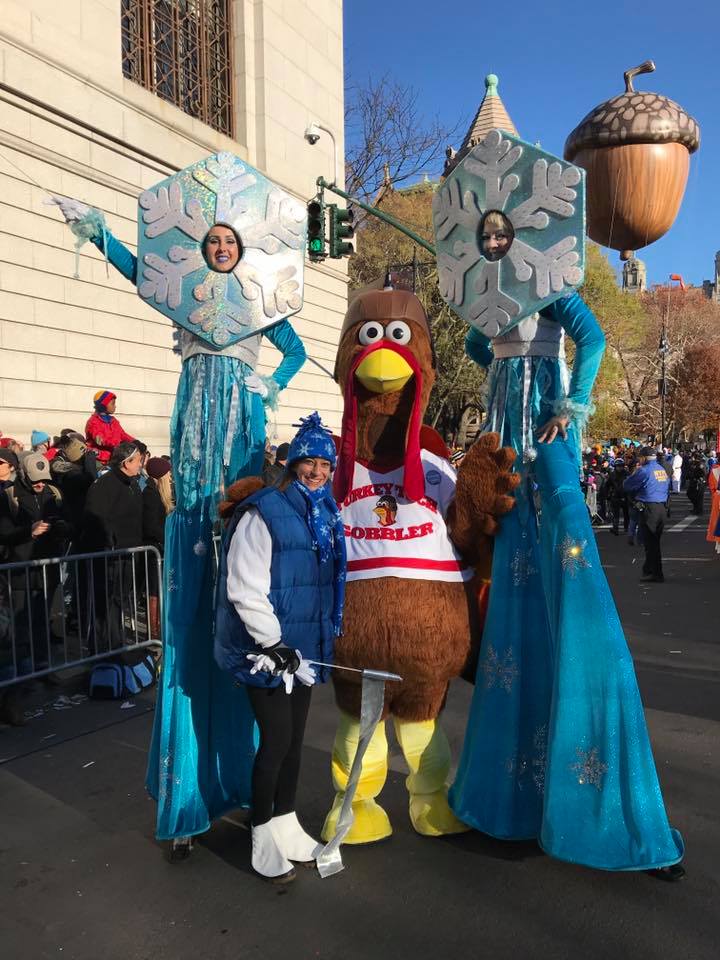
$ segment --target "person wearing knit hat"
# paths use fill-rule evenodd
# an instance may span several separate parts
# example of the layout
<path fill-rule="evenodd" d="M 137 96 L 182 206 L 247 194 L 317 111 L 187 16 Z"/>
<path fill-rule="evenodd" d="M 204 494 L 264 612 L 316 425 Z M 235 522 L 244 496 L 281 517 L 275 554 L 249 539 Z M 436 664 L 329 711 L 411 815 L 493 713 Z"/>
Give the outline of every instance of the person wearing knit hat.
<path fill-rule="evenodd" d="M 94 394 L 93 401 L 95 412 L 87 421 L 85 432 L 88 447 L 96 451 L 98 460 L 101 464 L 107 464 L 115 447 L 122 442 L 134 442 L 135 438 L 128 434 L 114 415 L 116 408 L 116 394 L 109 390 L 103 389 Z"/>
<path fill-rule="evenodd" d="M 51 438 L 49 434 L 44 431 L 38 430 L 33 430 L 31 434 L 31 446 L 33 451 L 43 453 L 47 452 L 51 445 Z"/>
<path fill-rule="evenodd" d="M 300 429 L 290 445 L 286 475 L 280 485 L 257 489 L 257 480 L 241 480 L 229 488 L 229 499 L 220 509 L 228 524 L 219 565 L 214 656 L 222 669 L 228 671 L 236 683 L 244 685 L 261 735 L 252 775 L 252 868 L 264 879 L 274 883 L 287 883 L 295 878 L 293 861 L 312 866 L 322 846 L 304 831 L 298 819 L 295 802 L 304 732 L 313 686 L 330 678 L 325 664 L 333 662 L 335 639 L 341 632 L 346 564 L 344 525 L 328 484 L 336 458 L 333 439 L 315 412 L 301 422 Z"/>

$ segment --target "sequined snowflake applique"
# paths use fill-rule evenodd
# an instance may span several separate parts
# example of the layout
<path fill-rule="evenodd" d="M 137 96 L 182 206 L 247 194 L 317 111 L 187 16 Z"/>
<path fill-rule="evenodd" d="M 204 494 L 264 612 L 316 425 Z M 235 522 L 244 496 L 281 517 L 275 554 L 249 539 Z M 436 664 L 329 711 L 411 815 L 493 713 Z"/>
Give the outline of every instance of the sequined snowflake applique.
<path fill-rule="evenodd" d="M 485 689 L 492 689 L 497 684 L 509 693 L 519 674 L 519 670 L 511 649 L 507 650 L 501 659 L 494 647 L 490 644 L 487 654 L 482 660 L 480 669 L 484 675 Z"/>
<path fill-rule="evenodd" d="M 579 747 L 576 749 L 577 761 L 573 764 L 569 765 L 569 769 L 577 776 L 578 783 L 582 785 L 587 784 L 595 786 L 598 791 L 602 790 L 604 776 L 608 769 L 608 765 L 599 759 L 599 748 L 594 747 L 586 751 Z"/>
<path fill-rule="evenodd" d="M 557 548 L 560 551 L 563 570 L 569 573 L 571 577 L 575 577 L 579 570 L 585 568 L 590 568 L 591 564 L 585 555 L 585 551 L 587 546 L 587 540 L 575 540 L 567 533 Z"/>

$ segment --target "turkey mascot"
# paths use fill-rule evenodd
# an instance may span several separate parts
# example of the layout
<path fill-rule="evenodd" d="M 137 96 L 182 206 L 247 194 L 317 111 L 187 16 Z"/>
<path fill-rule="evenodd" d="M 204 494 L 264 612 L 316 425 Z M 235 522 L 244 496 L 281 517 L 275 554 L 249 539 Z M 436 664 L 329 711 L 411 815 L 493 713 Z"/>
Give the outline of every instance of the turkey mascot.
<path fill-rule="evenodd" d="M 350 304 L 341 333 L 335 375 L 344 393 L 344 410 L 334 491 L 344 523 L 348 559 L 344 635 L 336 640 L 335 664 L 353 668 L 370 668 L 399 674 L 404 680 L 386 684 L 383 720 L 390 717 L 410 772 L 407 782 L 410 819 L 416 832 L 430 837 L 467 831 L 447 804 L 446 785 L 451 759 L 448 741 L 438 721 L 451 679 L 462 673 L 472 651 L 478 652 L 481 627 L 478 598 L 489 569 L 497 518 L 512 508 L 515 478 L 510 472 L 515 453 L 498 447 L 497 435 L 487 434 L 468 452 L 457 475 L 448 461 L 446 447 L 435 431 L 421 425 L 435 377 L 435 364 L 429 324 L 419 299 L 407 291 L 391 290 L 362 293 Z M 354 821 L 343 842 L 358 844 L 382 840 L 392 833 L 388 816 L 376 799 L 386 780 L 389 756 L 384 722 L 379 723 L 368 746 L 352 805 Z M 333 748 L 332 770 L 336 796 L 322 831 L 325 841 L 334 837 L 360 732 L 361 675 L 342 670 L 332 672 L 341 716 Z"/>

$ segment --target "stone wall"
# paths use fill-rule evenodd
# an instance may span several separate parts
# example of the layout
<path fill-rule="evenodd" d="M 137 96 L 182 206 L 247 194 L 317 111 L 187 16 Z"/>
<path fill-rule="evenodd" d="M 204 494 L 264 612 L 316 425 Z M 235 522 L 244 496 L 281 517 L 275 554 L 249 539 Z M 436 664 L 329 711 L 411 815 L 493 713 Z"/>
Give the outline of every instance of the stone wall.
<path fill-rule="evenodd" d="M 112 269 L 90 244 L 81 248 L 77 279 L 74 240 L 56 208 L 43 204 L 49 192 L 63 193 L 103 209 L 115 236 L 136 250 L 136 198 L 141 191 L 178 169 L 222 148 L 237 153 L 303 201 L 314 194 L 317 174 L 332 175 L 332 151 L 328 137 L 312 148 L 302 138 L 307 123 L 314 118 L 336 131 L 342 161 L 343 85 L 341 0 L 233 0 L 233 55 L 236 139 L 229 139 L 123 77 L 121 63 L 120 0 L 3 0 L 0 24 L 0 429 L 26 443 L 33 427 L 57 432 L 64 426 L 83 427 L 96 390 L 107 387 L 118 394 L 118 414 L 124 426 L 158 453 L 167 451 L 168 424 L 181 362 L 173 353 L 170 321 L 140 301 L 132 285 Z M 347 297 L 347 277 L 342 262 L 306 267 L 304 311 L 292 321 L 309 354 L 331 370 Z M 341 399 L 333 381 L 309 362 L 282 395 L 277 420 L 277 435 L 287 439 L 298 416 L 317 408 L 335 429 L 339 428 Z M 260 373 L 270 373 L 280 357 L 268 343 L 261 353 Z"/>

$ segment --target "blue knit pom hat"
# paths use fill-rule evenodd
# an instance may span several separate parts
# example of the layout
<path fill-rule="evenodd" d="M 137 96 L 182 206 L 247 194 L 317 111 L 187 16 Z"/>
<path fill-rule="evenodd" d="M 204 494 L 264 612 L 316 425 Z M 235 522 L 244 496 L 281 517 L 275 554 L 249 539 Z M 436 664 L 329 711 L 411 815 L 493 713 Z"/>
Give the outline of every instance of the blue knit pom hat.
<path fill-rule="evenodd" d="M 300 427 L 291 443 L 287 459 L 288 464 L 298 460 L 309 458 L 322 458 L 330 461 L 333 470 L 336 465 L 336 449 L 331 433 L 323 424 L 317 410 L 305 418 L 301 418 Z"/>
<path fill-rule="evenodd" d="M 43 431 L 39 430 L 33 430 L 31 434 L 31 446 L 34 447 L 46 442 L 49 443 L 51 439 L 49 434 Z"/>

